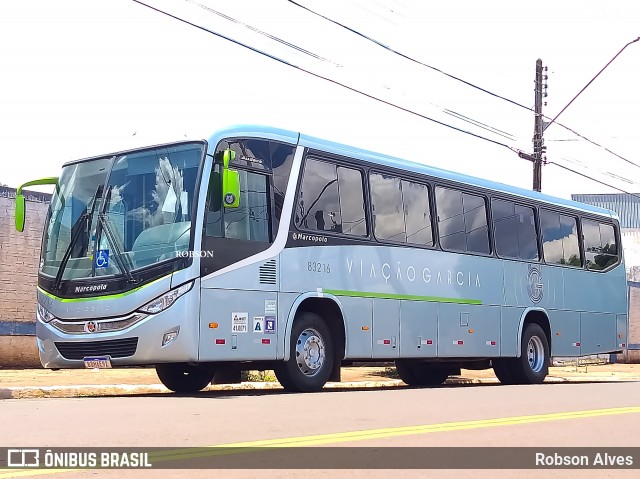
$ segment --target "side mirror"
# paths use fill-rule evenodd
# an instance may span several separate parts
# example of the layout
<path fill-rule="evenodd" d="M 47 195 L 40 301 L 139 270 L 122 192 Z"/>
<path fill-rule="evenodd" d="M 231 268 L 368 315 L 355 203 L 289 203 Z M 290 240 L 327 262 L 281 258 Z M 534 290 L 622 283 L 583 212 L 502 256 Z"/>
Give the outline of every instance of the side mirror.
<path fill-rule="evenodd" d="M 18 187 L 16 191 L 15 206 L 15 227 L 18 232 L 23 232 L 26 218 L 26 207 L 25 198 L 22 193 L 22 189 L 27 186 L 40 185 L 52 184 L 57 186 L 59 178 L 57 177 L 47 177 L 49 178 L 44 178 L 27 182 Z"/>
<path fill-rule="evenodd" d="M 227 208 L 237 208 L 240 204 L 240 186 L 239 171 L 229 169 L 229 162 L 235 158 L 235 152 L 230 149 L 225 149 L 223 153 L 222 196 L 223 205 Z"/>
<path fill-rule="evenodd" d="M 18 232 L 23 232 L 24 228 L 25 220 L 25 197 L 21 194 L 17 194 L 15 200 L 15 227 Z"/>

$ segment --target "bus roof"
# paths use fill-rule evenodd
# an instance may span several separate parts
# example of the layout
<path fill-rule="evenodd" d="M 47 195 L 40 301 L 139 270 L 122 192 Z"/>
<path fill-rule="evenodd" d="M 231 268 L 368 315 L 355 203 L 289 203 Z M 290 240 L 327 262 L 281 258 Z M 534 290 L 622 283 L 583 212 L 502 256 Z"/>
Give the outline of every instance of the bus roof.
<path fill-rule="evenodd" d="M 372 163 L 407 171 L 426 175 L 468 185 L 475 186 L 516 196 L 523 198 L 535 200 L 553 205 L 561 206 L 618 219 L 618 214 L 614 211 L 595 206 L 545 194 L 539 192 L 455 172 L 404 159 L 349 146 L 301 134 L 300 142 L 303 146 L 336 154 L 360 159 Z"/>
<path fill-rule="evenodd" d="M 225 137 L 232 136 L 262 137 L 294 144 L 299 142 L 303 146 L 335 154 L 349 157 L 389 167 L 430 176 L 464 184 L 501 192 L 527 199 L 536 200 L 553 205 L 561 206 L 618 219 L 618 215 L 614 211 L 570 200 L 544 194 L 539 192 L 467 175 L 388 155 L 334 142 L 293 131 L 260 125 L 247 124 L 230 126 L 214 132 L 209 138 L 209 148 L 215 148 L 215 144 Z M 202 141 L 203 138 L 188 137 L 183 134 L 179 141 L 186 141 L 193 140 Z M 64 166 L 81 161 L 98 158 L 99 156 L 67 162 Z M 128 143 L 127 147 L 141 148 L 140 141 L 135 144 Z M 171 142 L 162 142 L 155 145 L 169 144 Z"/>
<path fill-rule="evenodd" d="M 281 141 L 287 141 L 293 143 L 297 141 L 303 146 L 372 163 L 407 171 L 423 174 L 464 184 L 479 187 L 545 203 L 575 209 L 581 211 L 618 219 L 618 215 L 614 211 L 587 204 L 548 195 L 534 191 L 463 174 L 392 156 L 326 140 L 297 132 L 259 125 L 236 125 L 217 132 L 210 139 L 216 140 L 228 135 L 241 136 L 261 136 Z"/>

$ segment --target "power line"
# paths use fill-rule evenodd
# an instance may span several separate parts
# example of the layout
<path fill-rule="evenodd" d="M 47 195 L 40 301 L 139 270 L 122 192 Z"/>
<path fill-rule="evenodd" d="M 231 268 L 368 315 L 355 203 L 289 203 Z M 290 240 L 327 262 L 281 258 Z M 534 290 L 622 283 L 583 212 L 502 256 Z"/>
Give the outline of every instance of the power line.
<path fill-rule="evenodd" d="M 293 0 L 285 0 L 290 3 L 306 11 L 353 33 L 399 56 L 412 62 L 430 69 L 478 90 L 529 111 L 534 112 L 534 109 L 486 89 L 479 86 L 471 82 L 451 74 L 396 50 L 373 38 L 364 34 L 357 30 L 319 13 Z M 571 128 L 559 122 L 555 121 L 559 114 L 553 119 L 545 114 L 540 117 L 551 121 L 544 127 L 554 123 L 592 144 L 603 149 L 607 152 L 632 165 L 640 168 L 640 164 L 634 162 L 613 151 L 577 132 Z M 630 43 L 638 41 L 637 39 Z"/>
<path fill-rule="evenodd" d="M 518 154 L 519 150 L 506 144 L 454 126 L 435 119 L 407 108 L 395 104 L 340 82 L 311 71 L 288 61 L 220 33 L 197 24 L 153 6 L 147 4 L 139 0 L 132 0 L 136 3 L 181 22 L 211 34 L 283 64 L 296 69 L 313 76 L 335 84 L 351 91 L 366 97 L 400 110 L 454 130 L 491 143 L 508 149 Z"/>
<path fill-rule="evenodd" d="M 632 196 L 640 199 L 640 195 L 634 194 L 620 188 L 616 187 L 612 185 L 584 174 L 565 166 L 553 161 L 547 161 L 546 164 L 554 165 L 578 175 L 603 185 Z"/>
<path fill-rule="evenodd" d="M 252 31 L 300 52 L 319 60 L 328 62 L 340 67 L 342 66 L 328 59 L 307 50 L 301 47 L 254 27 L 225 14 L 192 0 L 186 0 L 186 1 L 223 18 L 227 20 L 242 26 Z"/>
<path fill-rule="evenodd" d="M 345 29 L 383 48 L 407 60 L 425 67 L 442 74 L 457 81 L 479 90 L 490 95 L 508 102 L 529 111 L 533 112 L 533 108 L 528 107 L 515 101 L 495 93 L 488 90 L 433 66 L 425 63 L 410 56 L 398 51 L 379 41 L 333 19 L 323 15 L 293 0 L 285 0 L 290 3 Z"/>
<path fill-rule="evenodd" d="M 566 126 L 556 121 L 555 124 L 564 128 L 577 136 L 590 143 L 598 147 L 603 149 L 607 152 L 629 164 L 636 167 L 640 168 L 640 164 L 626 158 L 604 146 L 588 138 L 569 127 Z M 550 118 L 545 115 L 542 115 L 543 118 Z M 549 141 L 561 141 L 559 140 L 546 140 Z"/>
<path fill-rule="evenodd" d="M 136 3 L 188 25 L 206 32 L 283 64 L 337 85 L 371 99 L 414 115 L 454 130 L 508 149 L 516 153 L 522 158 L 526 158 L 528 155 L 520 150 L 506 144 L 448 124 L 401 106 L 395 104 L 362 91 L 350 86 L 311 71 L 268 53 L 227 36 L 172 14 L 153 6 L 147 4 L 139 0 L 132 0 Z M 559 164 L 548 160 L 546 164 L 552 164 L 603 185 L 630 195 L 640 197 L 621 189 Z"/>
<path fill-rule="evenodd" d="M 636 42 L 640 41 L 640 37 L 639 37 L 629 42 L 612 58 L 607 63 L 570 101 L 550 122 L 546 124 L 545 129 L 556 121 L 556 120 L 576 99 L 605 69 L 630 45 Z"/>
<path fill-rule="evenodd" d="M 309 51 L 293 43 L 284 40 L 276 36 L 263 31 L 226 14 L 220 12 L 198 2 L 193 0 L 185 0 L 194 5 L 229 21 L 242 26 L 249 30 L 259 34 L 284 45 L 317 59 L 330 63 L 339 67 L 343 67 L 343 65 Z M 480 121 L 430 102 L 431 105 L 439 109 L 445 114 L 454 117 L 459 120 L 473 125 L 481 129 L 485 130 L 512 141 L 518 141 L 516 135 L 484 123 Z"/>
<path fill-rule="evenodd" d="M 634 181 L 628 178 L 623 177 L 612 172 L 596 169 L 583 162 L 579 160 L 562 157 L 560 159 L 568 163 L 572 163 L 581 167 L 588 170 L 594 170 L 602 176 L 608 176 L 622 182 L 627 183 L 631 185 L 640 185 L 637 181 Z"/>

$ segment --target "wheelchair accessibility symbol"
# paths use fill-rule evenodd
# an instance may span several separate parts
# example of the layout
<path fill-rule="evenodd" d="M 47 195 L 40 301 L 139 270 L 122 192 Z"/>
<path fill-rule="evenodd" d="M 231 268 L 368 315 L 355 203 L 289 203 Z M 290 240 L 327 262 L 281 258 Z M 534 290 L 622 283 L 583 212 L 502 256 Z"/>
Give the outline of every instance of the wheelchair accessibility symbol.
<path fill-rule="evenodd" d="M 108 267 L 109 257 L 109 250 L 98 250 L 95 261 L 95 264 L 96 268 L 106 268 Z"/>

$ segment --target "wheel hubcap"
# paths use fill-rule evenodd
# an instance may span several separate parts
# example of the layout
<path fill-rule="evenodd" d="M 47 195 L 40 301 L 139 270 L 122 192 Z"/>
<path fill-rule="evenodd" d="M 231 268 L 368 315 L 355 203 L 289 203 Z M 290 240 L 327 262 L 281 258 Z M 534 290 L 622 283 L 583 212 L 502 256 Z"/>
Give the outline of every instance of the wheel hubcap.
<path fill-rule="evenodd" d="M 325 362 L 325 346 L 322 338 L 318 332 L 312 328 L 308 328 L 301 333 L 296 344 L 296 358 L 297 364 L 301 372 L 307 376 L 313 376 L 321 370 Z"/>
<path fill-rule="evenodd" d="M 529 339 L 527 347 L 527 352 L 528 362 L 530 367 L 532 371 L 537 373 L 541 371 L 544 365 L 545 356 L 543 344 L 541 338 L 534 336 Z"/>

